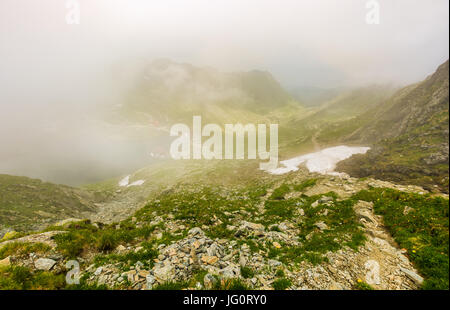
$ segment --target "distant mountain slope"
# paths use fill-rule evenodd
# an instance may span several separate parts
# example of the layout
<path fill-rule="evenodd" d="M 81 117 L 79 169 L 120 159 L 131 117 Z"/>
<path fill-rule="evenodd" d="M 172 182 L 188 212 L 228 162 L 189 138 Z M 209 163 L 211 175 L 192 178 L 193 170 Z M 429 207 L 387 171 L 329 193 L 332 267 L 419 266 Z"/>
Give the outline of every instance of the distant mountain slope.
<path fill-rule="evenodd" d="M 95 211 L 94 200 L 94 195 L 86 191 L 63 185 L 58 185 L 41 181 L 41 180 L 23 177 L 0 174 L 0 229 L 9 227 L 18 230 L 29 230 L 36 229 L 54 222 L 71 217 L 77 218 L 86 217 L 86 214 Z"/>
<path fill-rule="evenodd" d="M 338 169 L 360 177 L 371 176 L 401 182 L 410 182 L 430 188 L 436 185 L 448 193 L 449 137 L 449 62 L 447 61 L 439 67 L 435 73 L 422 82 L 403 88 L 383 104 L 369 111 L 355 121 L 364 124 L 343 140 L 352 143 L 363 143 L 372 145 L 373 149 L 365 155 L 356 156 L 339 164 Z"/>
<path fill-rule="evenodd" d="M 282 126 L 280 126 L 280 154 L 283 156 L 295 156 L 330 146 L 335 146 L 343 143 L 341 139 L 359 128 L 363 125 L 360 116 L 387 100 L 394 93 L 395 88 L 389 85 L 373 85 L 344 91 L 319 106 L 306 108 L 302 113 L 294 113 L 288 116 L 288 118 L 282 121 Z"/>
<path fill-rule="evenodd" d="M 363 87 L 343 92 L 330 100 L 319 109 L 313 116 L 309 118 L 309 121 L 324 121 L 329 123 L 333 123 L 350 119 L 363 114 L 379 106 L 392 95 L 393 95 L 396 89 L 392 86 L 388 85 L 370 85 L 372 86 Z"/>
<path fill-rule="evenodd" d="M 117 118 L 135 121 L 143 123 L 153 122 L 164 123 L 176 121 L 192 120 L 192 114 L 202 115 L 206 120 L 215 122 L 252 119 L 265 114 L 275 108 L 285 107 L 294 101 L 269 72 L 259 71 L 224 73 L 210 68 L 201 68 L 186 64 L 175 63 L 169 60 L 157 60 L 148 66 L 138 79 L 135 87 L 130 91 L 123 104 L 116 112 Z"/>
<path fill-rule="evenodd" d="M 310 107 L 320 106 L 320 105 L 333 99 L 338 96 L 345 91 L 343 88 L 331 88 L 309 87 L 296 87 L 291 89 L 290 90 L 290 94 L 305 106 Z"/>

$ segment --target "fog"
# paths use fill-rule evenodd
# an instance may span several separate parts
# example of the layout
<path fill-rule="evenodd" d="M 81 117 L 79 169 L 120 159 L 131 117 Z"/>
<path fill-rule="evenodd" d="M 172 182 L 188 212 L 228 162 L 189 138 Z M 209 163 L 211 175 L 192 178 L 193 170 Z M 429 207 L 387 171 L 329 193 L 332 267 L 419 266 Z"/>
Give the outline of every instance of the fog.
<path fill-rule="evenodd" d="M 374 83 L 394 83 L 402 85 L 422 80 L 448 58 L 448 4 L 448 0 L 380 0 L 380 25 L 366 24 L 366 0 L 316 0 L 312 1 L 286 0 L 226 0 L 171 0 L 159 1 L 137 0 L 80 0 L 80 24 L 66 24 L 67 0 L 1 0 L 0 8 L 0 173 L 20 174 L 66 184 L 82 184 L 124 174 L 152 161 L 147 152 L 159 142 L 150 139 L 144 144 L 128 139 L 104 120 L 104 113 L 124 100 L 126 92 L 135 85 L 138 74 L 153 60 L 162 57 L 199 66 L 209 66 L 225 71 L 268 70 L 285 88 L 306 87 L 334 88 L 339 87 L 356 87 Z"/>

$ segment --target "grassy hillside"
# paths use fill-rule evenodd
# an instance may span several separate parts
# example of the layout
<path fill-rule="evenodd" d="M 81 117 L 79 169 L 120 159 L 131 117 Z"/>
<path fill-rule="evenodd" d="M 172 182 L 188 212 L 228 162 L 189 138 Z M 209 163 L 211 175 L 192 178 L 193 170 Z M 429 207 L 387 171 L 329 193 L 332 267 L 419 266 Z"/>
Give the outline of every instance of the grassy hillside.
<path fill-rule="evenodd" d="M 339 164 L 339 169 L 360 177 L 371 176 L 401 182 L 419 184 L 431 189 L 436 185 L 443 191 L 448 192 L 449 136 L 449 65 L 448 60 L 432 75 L 422 82 L 399 90 L 392 98 L 356 119 L 342 124 L 342 128 L 347 128 L 342 134 L 347 134 L 340 140 L 352 143 L 364 143 L 372 145 L 373 149 L 363 156 L 357 156 Z"/>
<path fill-rule="evenodd" d="M 12 228 L 16 230 L 31 230 L 56 221 L 72 217 L 76 218 L 85 217 L 87 213 L 95 211 L 93 203 L 94 195 L 86 191 L 62 185 L 58 185 L 24 177 L 5 175 L 0 175 L 0 228 Z"/>
<path fill-rule="evenodd" d="M 213 69 L 196 67 L 189 64 L 174 63 L 168 60 L 156 60 L 146 68 L 124 100 L 124 104 L 115 111 L 115 119 L 121 121 L 131 121 L 143 123 L 155 122 L 161 125 L 177 122 L 192 122 L 192 115 L 201 115 L 205 121 L 214 123 L 255 121 L 264 117 L 273 110 L 291 104 L 298 105 L 273 77 L 270 73 L 262 71 L 224 73 Z"/>
<path fill-rule="evenodd" d="M 375 181 L 354 180 L 308 174 L 304 168 L 292 174 L 275 176 L 258 171 L 252 161 L 189 163 L 184 169 L 188 174 L 181 173 L 181 164 L 169 174 L 180 173 L 173 184 L 147 198 L 143 206 L 122 220 L 104 224 L 85 221 L 49 227 L 44 231 L 66 231 L 53 237 L 53 246 L 35 243 L 9 243 L 0 247 L 0 260 L 9 257 L 14 263 L 6 267 L 0 267 L 0 289 L 184 289 L 328 289 L 337 287 L 343 289 L 374 289 L 362 280 L 367 272 L 364 263 L 372 258 L 383 264 L 383 282 L 379 289 L 400 289 L 399 284 L 390 278 L 394 276 L 411 289 L 419 287 L 404 274 L 398 274 L 399 266 L 412 270 L 407 257 L 413 260 L 426 280 L 422 288 L 448 289 L 448 279 L 442 276 L 448 268 L 448 199 L 383 189 L 374 189 L 367 185 Z M 380 243 L 379 238 L 390 240 L 383 232 L 381 222 L 370 213 L 361 213 L 356 206 L 362 201 L 374 203 L 374 212 L 383 216 L 396 239 L 408 252 L 400 259 L 398 249 Z M 65 262 L 75 258 L 81 262 L 82 277 L 79 285 L 69 286 L 61 279 L 66 271 Z M 57 265 L 49 271 L 37 271 L 29 257 L 32 251 L 37 257 L 53 257 Z M 136 173 L 133 177 L 145 178 L 158 169 L 153 168 Z M 115 193 L 114 182 L 97 186 Z M 405 204 L 413 206 L 408 215 L 404 214 Z M 375 221 L 374 228 L 367 226 L 367 219 Z M 372 241 L 374 233 L 378 241 Z"/>

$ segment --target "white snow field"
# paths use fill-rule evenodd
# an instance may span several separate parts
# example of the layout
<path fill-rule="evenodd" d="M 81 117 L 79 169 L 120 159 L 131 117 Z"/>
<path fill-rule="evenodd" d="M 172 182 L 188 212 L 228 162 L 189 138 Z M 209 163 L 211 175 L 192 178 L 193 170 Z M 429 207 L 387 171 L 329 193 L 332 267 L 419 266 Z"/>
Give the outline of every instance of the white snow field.
<path fill-rule="evenodd" d="M 121 180 L 120 180 L 118 184 L 120 187 L 124 187 L 128 185 L 129 183 L 129 181 L 130 175 L 127 176 Z"/>
<path fill-rule="evenodd" d="M 285 167 L 268 170 L 269 173 L 279 175 L 293 171 L 297 171 L 299 166 L 304 163 L 310 172 L 316 172 L 322 174 L 340 174 L 335 172 L 334 171 L 337 163 L 350 157 L 355 154 L 364 154 L 371 148 L 367 147 L 359 147 L 337 146 L 335 147 L 327 148 L 318 152 L 310 153 L 279 162 Z"/>
<path fill-rule="evenodd" d="M 143 180 L 139 180 L 135 181 L 130 184 L 129 183 L 130 175 L 129 175 L 120 180 L 118 184 L 120 187 L 124 187 L 139 186 L 143 185 L 146 182 Z"/>

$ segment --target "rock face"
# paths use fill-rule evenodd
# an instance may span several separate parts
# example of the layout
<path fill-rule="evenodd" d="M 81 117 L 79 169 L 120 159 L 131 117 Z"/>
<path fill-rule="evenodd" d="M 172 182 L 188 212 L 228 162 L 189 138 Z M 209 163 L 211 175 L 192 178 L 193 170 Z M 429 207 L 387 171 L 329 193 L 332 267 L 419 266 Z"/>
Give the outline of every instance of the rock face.
<path fill-rule="evenodd" d="M 35 268 L 39 270 L 42 270 L 47 271 L 51 270 L 56 263 L 56 261 L 52 259 L 44 258 L 39 258 L 35 263 Z"/>

